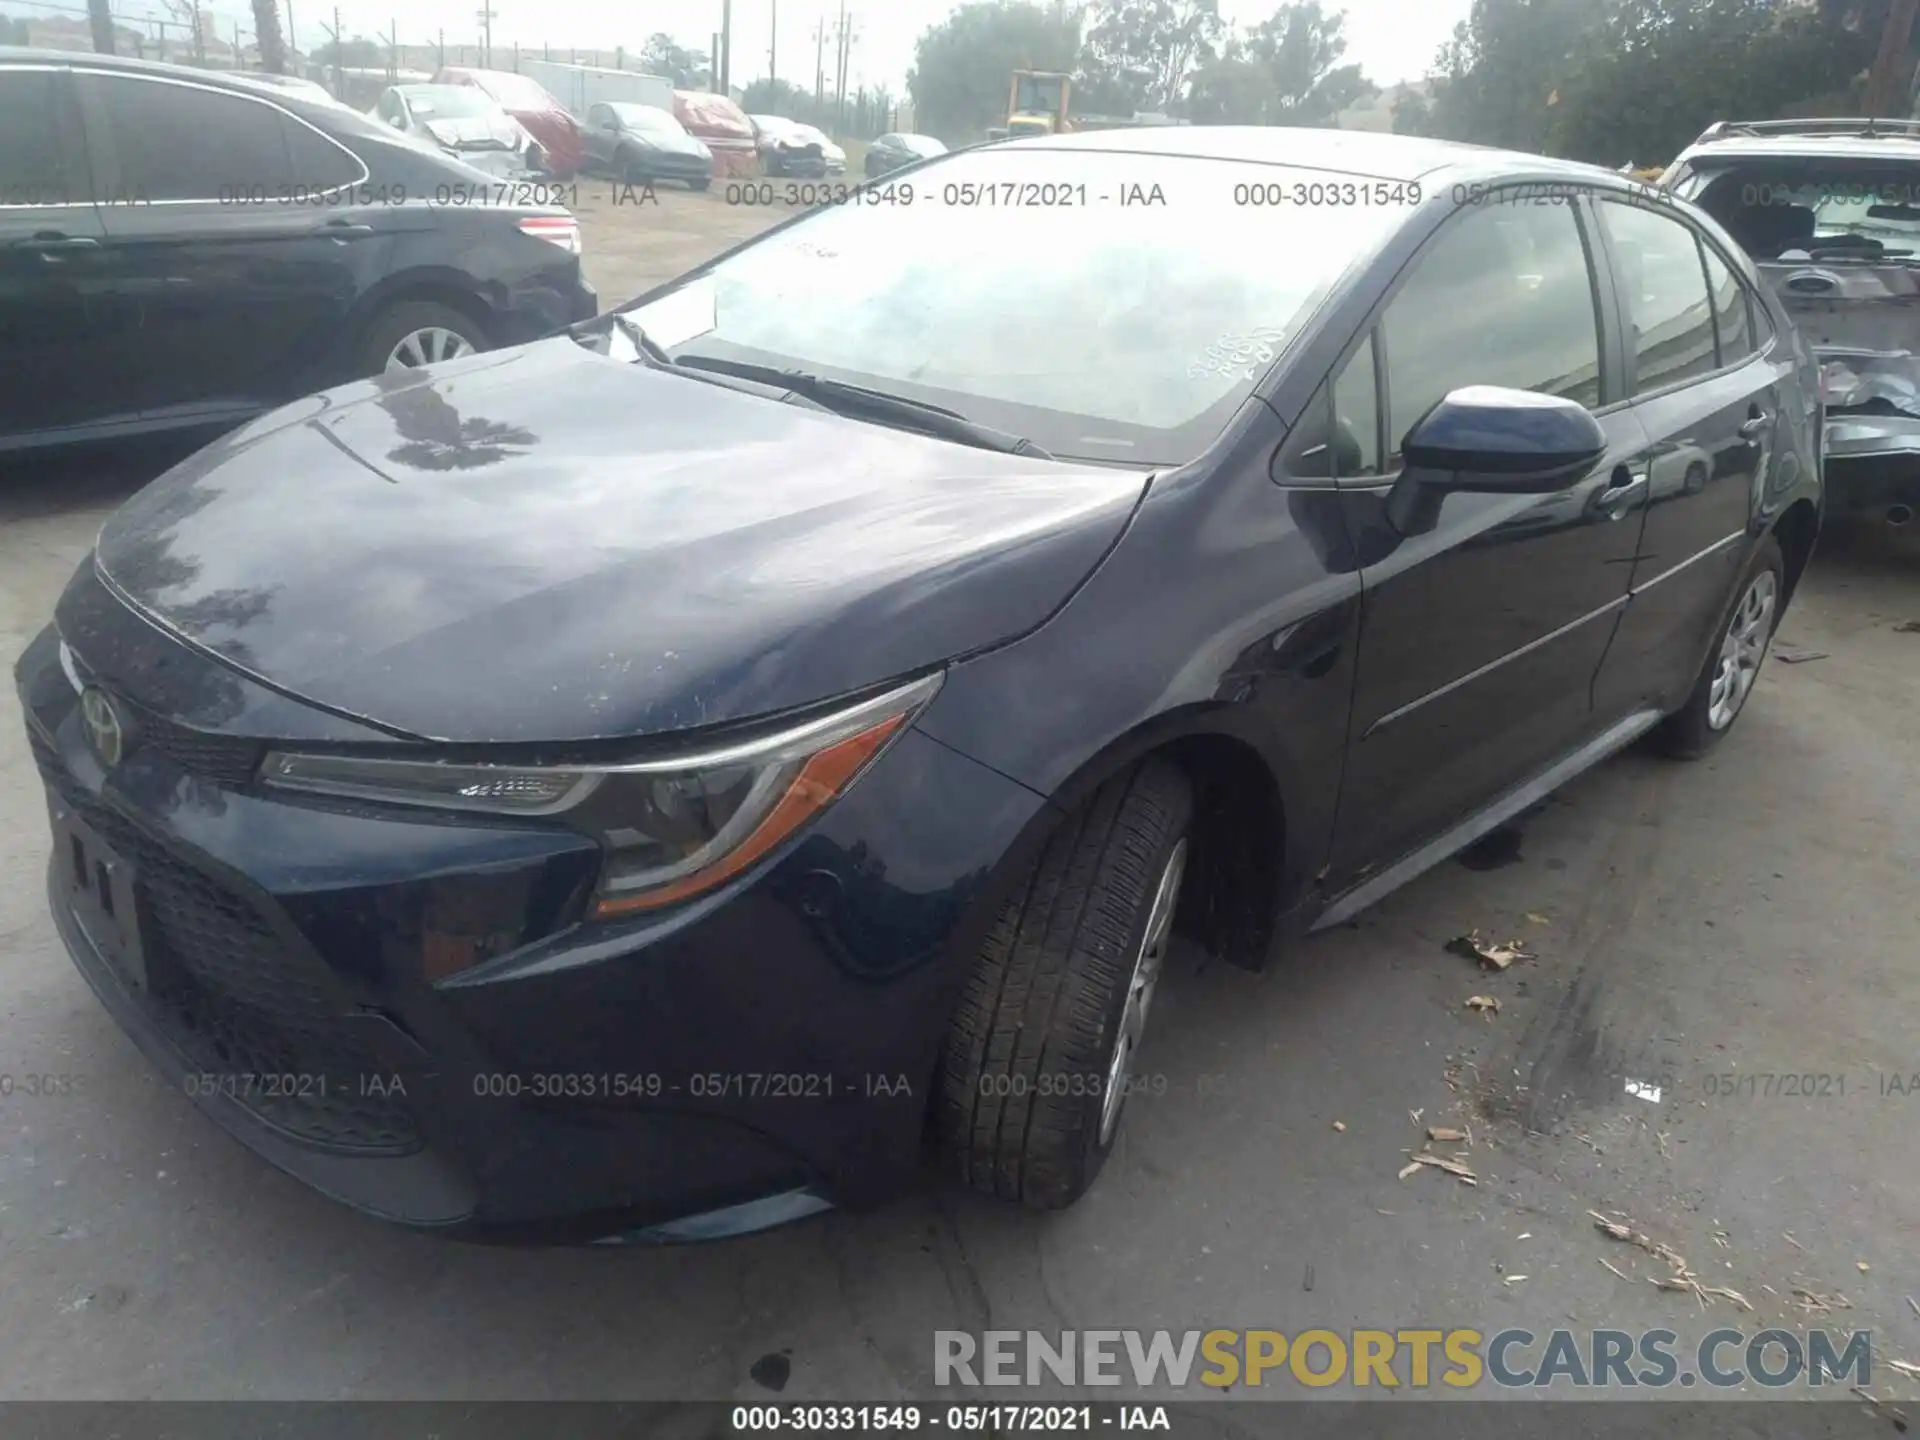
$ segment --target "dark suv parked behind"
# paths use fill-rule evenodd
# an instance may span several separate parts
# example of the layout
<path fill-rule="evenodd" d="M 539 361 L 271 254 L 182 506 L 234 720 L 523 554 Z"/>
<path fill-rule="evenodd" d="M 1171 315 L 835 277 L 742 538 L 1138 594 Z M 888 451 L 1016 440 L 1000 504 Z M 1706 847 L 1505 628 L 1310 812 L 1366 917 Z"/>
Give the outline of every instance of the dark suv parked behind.
<path fill-rule="evenodd" d="M 346 109 L 185 68 L 57 52 L 0 48 L 0 454 L 71 441 L 198 427 L 226 428 L 317 389 L 386 370 L 529 340 L 596 313 L 597 297 L 581 276 L 579 227 L 548 185 L 502 185 Z"/>

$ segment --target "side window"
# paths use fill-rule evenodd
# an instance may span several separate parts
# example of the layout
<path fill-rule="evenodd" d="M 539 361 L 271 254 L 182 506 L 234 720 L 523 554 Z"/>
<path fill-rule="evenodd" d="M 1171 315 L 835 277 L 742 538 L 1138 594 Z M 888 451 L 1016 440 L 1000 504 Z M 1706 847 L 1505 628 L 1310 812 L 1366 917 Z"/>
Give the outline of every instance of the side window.
<path fill-rule="evenodd" d="M 1400 448 L 1412 427 L 1448 393 L 1463 386 L 1483 384 L 1554 394 L 1592 407 L 1600 402 L 1600 332 L 1592 273 L 1575 206 L 1487 202 L 1456 216 L 1416 261 L 1411 275 L 1382 317 L 1388 374 L 1390 470 L 1400 465 Z"/>
<path fill-rule="evenodd" d="M 277 194 L 295 181 L 279 110 L 248 98 L 191 86 L 128 77 L 89 75 L 104 112 L 107 148 L 120 191 L 154 200 L 218 200 L 223 196 L 254 193 Z"/>
<path fill-rule="evenodd" d="M 1374 361 L 1375 347 L 1371 333 L 1335 377 L 1315 393 L 1281 451 L 1281 468 L 1287 478 L 1299 480 L 1380 476 L 1377 390 Z"/>
<path fill-rule="evenodd" d="M 4 136 L 4 168 L 0 170 L 0 206 L 84 203 L 64 161 L 58 120 L 57 83 L 62 77 L 55 72 L 0 69 L 0 136 Z"/>
<path fill-rule="evenodd" d="M 1718 339 L 1720 364 L 1730 365 L 1752 354 L 1757 348 L 1753 335 L 1748 294 L 1744 285 L 1710 245 L 1703 246 Z"/>
<path fill-rule="evenodd" d="M 381 98 L 378 112 L 381 118 L 389 123 L 395 123 L 401 119 L 401 110 L 398 97 L 393 91 L 387 91 Z"/>
<path fill-rule="evenodd" d="M 1370 334 L 1333 381 L 1334 456 L 1337 476 L 1344 478 L 1380 476 L 1383 472 L 1379 447 L 1379 415 L 1373 338 Z"/>
<path fill-rule="evenodd" d="M 358 183 L 367 173 L 364 164 L 338 144 L 314 128 L 295 118 L 283 117 L 293 180 L 300 193 L 327 191 Z"/>
<path fill-rule="evenodd" d="M 1713 315 L 1698 241 L 1691 229 L 1671 217 L 1643 208 L 1607 200 L 1600 207 L 1619 262 L 1620 279 L 1631 328 L 1629 346 L 1635 361 L 1634 395 L 1660 389 L 1716 369 Z"/>

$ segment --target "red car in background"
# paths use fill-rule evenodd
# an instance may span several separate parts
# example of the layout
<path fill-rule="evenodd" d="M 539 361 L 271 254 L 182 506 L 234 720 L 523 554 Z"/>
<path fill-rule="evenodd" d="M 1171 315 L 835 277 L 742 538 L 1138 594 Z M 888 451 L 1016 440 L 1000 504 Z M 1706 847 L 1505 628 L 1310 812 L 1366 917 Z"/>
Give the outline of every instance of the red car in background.
<path fill-rule="evenodd" d="M 706 144 L 713 155 L 715 175 L 730 177 L 754 174 L 758 167 L 758 143 L 754 126 L 745 111 L 727 97 L 714 93 L 676 89 L 674 93 L 674 114 L 683 127 Z"/>
<path fill-rule="evenodd" d="M 434 84 L 473 86 L 489 96 L 532 135 L 539 148 L 538 167 L 559 179 L 571 178 L 580 171 L 586 155 L 585 137 L 579 125 L 558 99 L 536 81 L 519 73 L 449 66 L 435 75 Z"/>

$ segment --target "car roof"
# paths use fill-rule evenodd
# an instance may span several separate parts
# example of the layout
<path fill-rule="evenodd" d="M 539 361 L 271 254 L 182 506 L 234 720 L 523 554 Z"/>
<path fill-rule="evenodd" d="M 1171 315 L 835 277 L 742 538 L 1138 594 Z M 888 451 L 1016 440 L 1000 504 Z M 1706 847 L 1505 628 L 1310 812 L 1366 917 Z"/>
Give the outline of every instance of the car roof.
<path fill-rule="evenodd" d="M 1511 169 L 1589 183 L 1602 178 L 1619 182 L 1623 177 L 1600 167 L 1542 156 L 1454 142 L 1376 132 L 1268 126 L 1154 126 L 1039 136 L 995 142 L 992 147 L 1104 152 L 1257 162 L 1336 170 L 1394 180 L 1412 180 L 1441 172 L 1475 173 Z"/>
<path fill-rule="evenodd" d="M 1893 135 L 1755 136 L 1734 135 L 1690 145 L 1679 158 L 1686 162 L 1714 159 L 1749 160 L 1846 159 L 1888 160 L 1897 163 L 1920 163 L 1920 138 Z"/>

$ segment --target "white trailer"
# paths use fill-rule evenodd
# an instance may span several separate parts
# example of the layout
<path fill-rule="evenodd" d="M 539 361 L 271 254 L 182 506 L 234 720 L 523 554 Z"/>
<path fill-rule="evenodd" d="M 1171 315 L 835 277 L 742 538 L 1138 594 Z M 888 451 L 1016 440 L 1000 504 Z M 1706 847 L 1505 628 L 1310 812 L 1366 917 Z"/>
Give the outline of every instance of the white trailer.
<path fill-rule="evenodd" d="M 618 102 L 646 104 L 672 112 L 674 103 L 672 81 L 662 77 L 611 68 L 522 59 L 519 72 L 541 84 L 577 118 L 584 118 L 588 108 L 595 103 Z"/>

